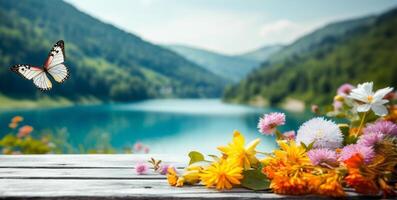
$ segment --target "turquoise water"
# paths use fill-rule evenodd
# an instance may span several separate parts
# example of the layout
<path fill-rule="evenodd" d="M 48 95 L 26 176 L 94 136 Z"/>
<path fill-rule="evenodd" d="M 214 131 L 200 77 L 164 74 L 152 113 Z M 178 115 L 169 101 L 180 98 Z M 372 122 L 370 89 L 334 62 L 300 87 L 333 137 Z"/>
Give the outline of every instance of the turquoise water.
<path fill-rule="evenodd" d="M 13 116 L 19 115 L 25 118 L 23 124 L 32 125 L 35 129 L 32 135 L 48 132 L 61 132 L 69 144 L 76 150 L 80 148 L 89 149 L 106 145 L 110 145 L 120 153 L 126 148 L 131 148 L 135 142 L 141 142 L 149 147 L 151 153 L 184 154 L 191 150 L 197 150 L 206 153 L 216 153 L 215 148 L 221 144 L 225 144 L 231 140 L 233 130 L 240 130 L 246 137 L 248 141 L 259 137 L 262 141 L 259 149 L 263 151 L 269 151 L 275 147 L 274 138 L 260 135 L 256 128 L 258 117 L 265 113 L 279 110 L 272 108 L 261 109 L 247 106 L 226 104 L 217 99 L 193 99 L 189 100 L 169 99 L 167 100 L 151 100 L 127 104 L 88 106 L 81 106 L 53 109 L 37 109 L 0 112 L 0 136 L 4 135 L 9 132 L 8 123 Z M 285 131 L 295 129 L 303 122 L 309 118 L 310 114 L 287 113 L 287 125 L 281 128 Z"/>

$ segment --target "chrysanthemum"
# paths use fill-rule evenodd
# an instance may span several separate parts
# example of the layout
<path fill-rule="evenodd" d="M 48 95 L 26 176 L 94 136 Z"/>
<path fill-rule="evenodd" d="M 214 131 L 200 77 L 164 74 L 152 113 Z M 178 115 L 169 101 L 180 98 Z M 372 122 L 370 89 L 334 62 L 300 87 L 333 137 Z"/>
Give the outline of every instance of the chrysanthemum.
<path fill-rule="evenodd" d="M 144 163 L 138 163 L 135 167 L 136 173 L 140 175 L 146 174 L 149 168 L 148 164 Z"/>
<path fill-rule="evenodd" d="M 387 135 L 393 136 L 397 136 L 397 125 L 394 123 L 390 121 L 387 121 L 381 120 L 371 124 L 368 124 L 364 130 L 364 134 L 373 133 L 379 132 L 384 134 Z"/>
<path fill-rule="evenodd" d="M 361 135 L 357 143 L 358 144 L 366 146 L 372 147 L 376 144 L 384 139 L 384 134 L 380 132 L 372 132 L 365 134 Z"/>
<path fill-rule="evenodd" d="M 371 109 L 376 115 L 381 116 L 385 116 L 388 112 L 384 104 L 389 102 L 389 100 L 384 99 L 385 96 L 392 91 L 393 91 L 393 88 L 389 87 L 378 90 L 375 92 L 373 92 L 373 82 L 365 82 L 367 83 L 359 84 L 356 88 L 351 91 L 349 96 L 348 97 L 355 100 L 359 102 L 358 106 L 356 108 L 358 112 L 366 112 L 370 110 Z"/>
<path fill-rule="evenodd" d="M 236 163 L 231 162 L 226 160 L 222 160 L 218 162 L 215 162 L 203 170 L 200 176 L 201 181 L 208 187 L 212 187 L 215 186 L 217 190 L 231 189 L 234 185 L 238 185 L 240 184 L 240 180 L 243 178 L 242 174 L 243 168 L 241 167 Z"/>
<path fill-rule="evenodd" d="M 313 148 L 323 148 L 336 149 L 342 145 L 343 137 L 342 133 L 337 124 L 332 121 L 319 117 L 310 120 L 304 123 L 299 129 L 297 135 L 296 140 L 298 144 L 303 143 L 306 145 L 313 143 Z"/>
<path fill-rule="evenodd" d="M 310 150 L 307 154 L 311 161 L 313 165 L 321 165 L 332 166 L 336 164 L 337 162 L 337 156 L 336 152 L 328 149 L 322 148 L 318 149 L 314 149 Z"/>
<path fill-rule="evenodd" d="M 373 148 L 371 147 L 358 144 L 350 144 L 352 145 L 345 146 L 342 150 L 340 154 L 339 159 L 341 161 L 345 161 L 356 155 L 360 155 L 365 163 L 370 163 L 375 156 L 375 153 Z"/>
<path fill-rule="evenodd" d="M 218 147 L 219 150 L 225 155 L 226 155 L 228 160 L 232 160 L 232 162 L 234 162 L 245 169 L 247 169 L 251 168 L 251 165 L 254 164 L 258 163 L 258 161 L 255 155 L 256 155 L 256 146 L 259 144 L 260 140 L 258 139 L 254 140 L 251 142 L 246 146 L 245 145 L 245 139 L 243 135 L 239 132 L 235 130 L 233 137 L 233 141 L 226 146 L 222 146 Z"/>
<path fill-rule="evenodd" d="M 283 113 L 273 112 L 275 113 L 265 114 L 262 118 L 261 117 L 257 126 L 259 130 L 260 133 L 265 134 L 272 134 L 277 126 L 284 125 L 285 123 L 285 114 Z"/>
<path fill-rule="evenodd" d="M 337 90 L 337 95 L 339 95 L 343 97 L 344 97 L 350 94 L 351 90 L 353 90 L 355 87 L 352 85 L 348 83 L 344 83 L 346 84 L 342 84 Z"/>

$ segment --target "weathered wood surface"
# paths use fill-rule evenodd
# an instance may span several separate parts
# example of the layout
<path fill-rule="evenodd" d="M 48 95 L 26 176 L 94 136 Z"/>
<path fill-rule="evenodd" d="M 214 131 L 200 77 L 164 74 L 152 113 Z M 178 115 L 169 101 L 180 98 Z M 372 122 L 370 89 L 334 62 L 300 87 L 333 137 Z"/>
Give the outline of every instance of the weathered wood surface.
<path fill-rule="evenodd" d="M 302 199 L 302 196 L 286 196 L 276 195 L 265 191 L 259 192 L 254 192 L 241 188 L 236 188 L 230 191 L 220 192 L 200 186 L 188 186 L 181 188 L 170 187 L 167 182 L 165 176 L 157 174 L 152 172 L 147 175 L 136 175 L 134 168 L 136 163 L 148 160 L 151 157 L 162 160 L 179 168 L 183 167 L 187 161 L 187 157 L 181 157 L 165 155 L 145 155 L 140 155 L 26 155 L 0 156 L 0 199 L 115 199 L 228 199 L 255 199 L 259 198 L 274 199 L 288 198 L 289 199 Z M 360 199 L 363 197 L 349 191 L 349 199 Z M 304 199 L 318 199 L 324 197 L 312 196 L 305 196 Z"/>

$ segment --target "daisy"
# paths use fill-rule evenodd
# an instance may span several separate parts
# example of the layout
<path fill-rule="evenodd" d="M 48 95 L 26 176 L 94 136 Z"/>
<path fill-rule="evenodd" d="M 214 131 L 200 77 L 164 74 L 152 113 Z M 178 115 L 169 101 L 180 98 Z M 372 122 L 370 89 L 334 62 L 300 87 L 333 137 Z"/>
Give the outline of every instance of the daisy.
<path fill-rule="evenodd" d="M 366 164 L 370 163 L 375 156 L 375 153 L 373 148 L 371 147 L 358 144 L 350 144 L 352 145 L 348 145 L 343 148 L 340 154 L 339 160 L 341 161 L 345 161 L 356 155 L 359 155 L 363 159 Z"/>
<path fill-rule="evenodd" d="M 337 156 L 336 152 L 328 149 L 322 148 L 318 149 L 309 150 L 307 154 L 311 161 L 313 165 L 320 165 L 325 164 L 326 166 L 329 165 L 335 165 L 336 162 L 337 164 Z"/>
<path fill-rule="evenodd" d="M 379 132 L 383 134 L 393 136 L 397 136 L 397 125 L 394 123 L 390 121 L 385 121 L 381 120 L 371 124 L 368 124 L 364 130 L 364 134 L 374 133 Z"/>
<path fill-rule="evenodd" d="M 385 116 L 388 112 L 385 106 L 383 105 L 389 102 L 389 100 L 384 99 L 385 96 L 393 90 L 393 88 L 389 87 L 378 90 L 375 92 L 373 92 L 373 82 L 365 82 L 367 83 L 359 84 L 357 88 L 351 90 L 350 94 L 348 97 L 357 101 L 360 103 L 356 108 L 358 112 L 366 112 L 370 110 L 371 109 L 376 115 L 381 116 Z"/>
<path fill-rule="evenodd" d="M 343 137 L 342 133 L 337 124 L 336 125 L 333 121 L 327 120 L 321 117 L 317 117 L 310 120 L 304 123 L 299 129 L 296 138 L 297 144 L 303 143 L 306 145 L 310 145 L 312 142 L 314 148 L 323 148 L 336 149 L 342 145 Z"/>
<path fill-rule="evenodd" d="M 224 160 L 220 160 L 219 162 L 215 162 L 205 169 L 204 169 L 200 175 L 201 181 L 208 187 L 214 187 L 219 190 L 230 189 L 235 185 L 240 185 L 240 181 L 243 177 L 242 172 L 243 172 L 243 168 L 238 166 L 238 164 L 236 163 Z"/>
<path fill-rule="evenodd" d="M 260 118 L 259 122 L 257 126 L 259 130 L 260 133 L 264 134 L 268 134 L 268 135 L 272 134 L 275 130 L 277 126 L 284 125 L 285 123 L 285 119 L 286 117 L 284 113 L 281 113 L 275 112 L 273 113 L 265 114 L 264 117 Z"/>

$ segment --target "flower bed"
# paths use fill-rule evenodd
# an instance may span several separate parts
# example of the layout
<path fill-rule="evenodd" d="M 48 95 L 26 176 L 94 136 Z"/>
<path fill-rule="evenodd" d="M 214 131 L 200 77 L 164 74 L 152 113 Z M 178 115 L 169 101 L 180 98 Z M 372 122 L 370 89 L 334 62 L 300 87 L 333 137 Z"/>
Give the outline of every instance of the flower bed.
<path fill-rule="evenodd" d="M 240 132 L 235 131 L 231 142 L 224 146 L 217 147 L 221 154 L 220 156 L 209 155 L 210 161 L 202 154 L 194 151 L 189 153 L 191 159 L 189 164 L 182 173 L 178 174 L 174 167 L 168 167 L 167 174 L 168 181 L 171 186 L 181 187 L 186 184 L 194 184 L 201 183 L 210 188 L 225 190 L 235 187 L 243 187 L 254 190 L 260 190 L 271 189 L 274 193 L 281 194 L 297 195 L 314 194 L 336 197 L 345 196 L 344 187 L 354 188 L 356 192 L 368 195 L 377 195 L 382 194 L 388 197 L 395 195 L 393 182 L 396 178 L 397 154 L 397 107 L 393 104 L 395 94 L 390 87 L 373 92 L 373 83 L 364 83 L 354 87 L 348 84 L 342 85 L 334 99 L 333 109 L 326 112 L 327 118 L 318 116 L 302 124 L 297 133 L 291 132 L 281 133 L 277 128 L 285 124 L 285 115 L 281 113 L 273 113 L 265 114 L 259 121 L 258 126 L 259 132 L 265 135 L 275 135 L 279 148 L 270 153 L 257 152 L 256 148 L 260 142 L 259 138 L 246 145 L 244 137 Z M 344 118 L 347 123 L 338 124 L 328 118 Z M 312 109 L 319 115 L 319 109 L 316 105 Z M 265 154 L 261 160 L 259 154 Z"/>

